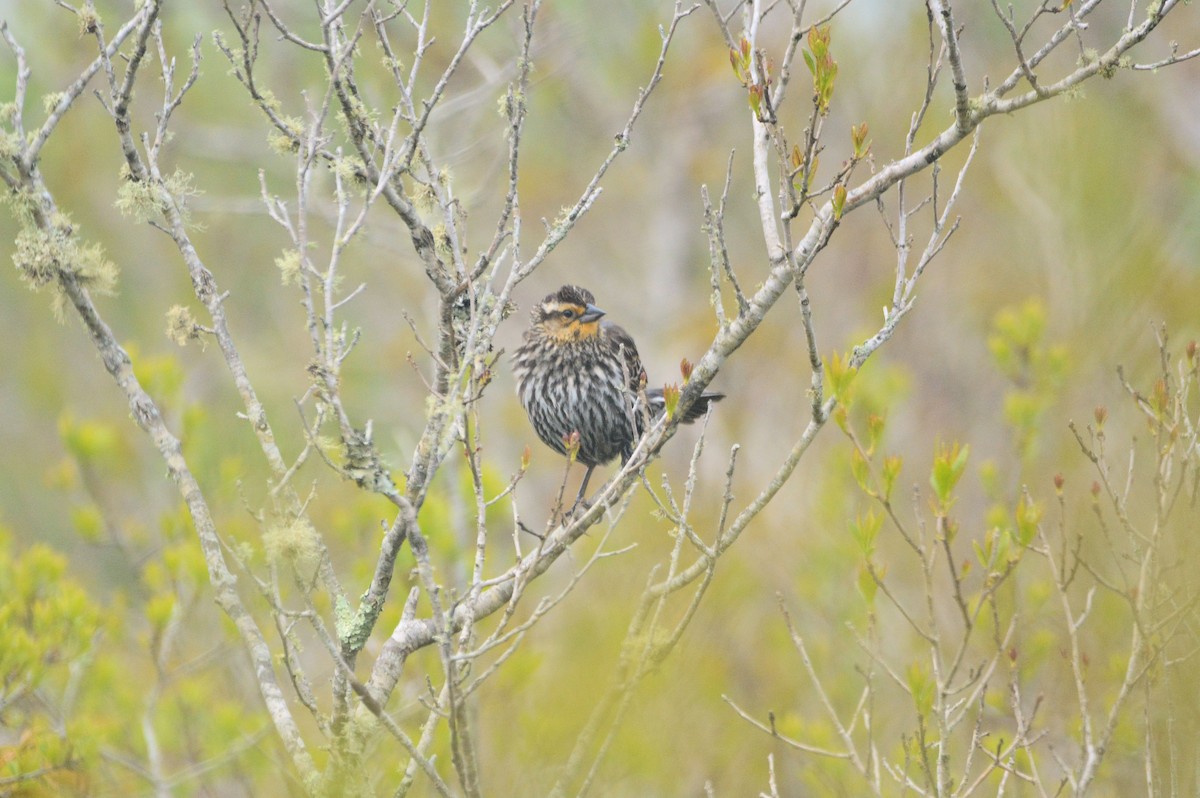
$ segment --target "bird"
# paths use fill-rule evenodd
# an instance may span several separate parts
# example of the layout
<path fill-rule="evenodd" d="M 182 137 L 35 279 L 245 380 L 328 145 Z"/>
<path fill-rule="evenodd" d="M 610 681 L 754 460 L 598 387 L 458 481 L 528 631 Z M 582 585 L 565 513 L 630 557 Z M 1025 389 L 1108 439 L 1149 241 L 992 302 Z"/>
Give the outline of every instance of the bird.
<path fill-rule="evenodd" d="M 569 457 L 573 448 L 575 460 L 588 467 L 571 511 L 583 501 L 592 470 L 620 456 L 624 464 L 632 454 L 634 445 L 654 419 L 666 411 L 663 388 L 646 388 L 646 377 L 634 339 L 620 326 L 606 318 L 590 291 L 577 285 L 565 285 L 545 297 L 531 312 L 530 325 L 512 358 L 519 399 L 539 439 L 554 450 Z M 686 424 L 704 416 L 711 404 L 725 397 L 721 392 L 703 392 L 681 418 Z"/>

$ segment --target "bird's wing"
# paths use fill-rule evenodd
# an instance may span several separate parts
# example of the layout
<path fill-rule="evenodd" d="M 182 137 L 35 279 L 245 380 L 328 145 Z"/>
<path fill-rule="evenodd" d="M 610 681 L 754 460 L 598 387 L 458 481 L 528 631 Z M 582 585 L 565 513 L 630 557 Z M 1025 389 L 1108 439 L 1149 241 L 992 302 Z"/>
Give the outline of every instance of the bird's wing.
<path fill-rule="evenodd" d="M 601 323 L 604 337 L 615 349 L 619 349 L 624 359 L 625 368 L 628 376 L 628 384 L 631 390 L 636 393 L 641 386 L 643 368 L 636 345 L 632 337 L 620 326 L 614 323 L 606 321 Z"/>

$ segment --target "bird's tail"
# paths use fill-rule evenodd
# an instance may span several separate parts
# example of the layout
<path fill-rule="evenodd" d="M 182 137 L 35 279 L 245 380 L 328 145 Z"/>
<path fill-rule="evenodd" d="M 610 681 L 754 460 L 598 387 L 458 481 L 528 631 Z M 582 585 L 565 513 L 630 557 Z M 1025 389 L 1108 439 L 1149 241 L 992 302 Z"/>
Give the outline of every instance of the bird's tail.
<path fill-rule="evenodd" d="M 710 405 L 724 398 L 725 394 L 717 392 L 703 392 L 685 413 L 682 419 L 682 423 L 692 423 L 706 414 Z M 663 388 L 646 388 L 646 396 L 652 416 L 657 416 L 665 411 L 665 402 Z"/>

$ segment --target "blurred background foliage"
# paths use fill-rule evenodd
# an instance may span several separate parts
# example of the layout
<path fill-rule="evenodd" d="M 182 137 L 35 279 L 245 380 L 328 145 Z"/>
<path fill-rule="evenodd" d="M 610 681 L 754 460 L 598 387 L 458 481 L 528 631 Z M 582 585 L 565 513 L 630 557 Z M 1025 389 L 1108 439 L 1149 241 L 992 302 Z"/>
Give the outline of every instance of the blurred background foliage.
<path fill-rule="evenodd" d="M 917 306 L 857 380 L 852 425 L 879 415 L 878 452 L 901 456 L 896 492 L 927 513 L 937 444 L 970 445 L 954 508 L 961 553 L 1014 519 L 1022 492 L 1093 536 L 1092 471 L 1066 424 L 1106 406 L 1109 449 L 1121 463 L 1146 427 L 1115 374 L 1148 391 L 1161 369 L 1153 332 L 1164 322 L 1176 343 L 1200 336 L 1200 62 L 1152 73 L 1119 72 L 1076 95 L 984 124 L 980 155 L 967 179 L 960 230 L 921 281 Z M 0 676 L 0 780 L 45 763 L 72 764 L 3 795 L 142 794 L 155 768 L 178 795 L 297 794 L 242 657 L 207 589 L 202 559 L 177 493 L 76 321 L 54 322 L 45 296 L 31 294 L 8 268 L 0 297 L 0 521 Z M 793 753 L 734 715 L 723 695 L 762 720 L 772 711 L 781 733 L 820 745 L 834 740 L 790 641 L 779 603 L 788 608 L 835 703 L 854 707 L 869 658 L 854 642 L 875 611 L 861 592 L 863 556 L 851 527 L 872 504 L 854 480 L 853 446 L 831 425 L 772 504 L 718 568 L 715 582 L 678 651 L 642 685 L 605 766 L 602 795 L 697 795 L 708 780 L 717 795 L 745 795 L 765 787 L 767 753 L 794 794 L 854 794 L 861 785 L 845 764 Z M 521 310 L 501 329 L 496 345 L 513 352 L 535 301 L 565 281 L 590 286 L 603 308 L 636 336 L 652 383 L 676 381 L 679 358 L 699 356 L 713 332 L 700 184 L 719 194 L 731 149 L 735 151 L 727 234 L 740 281 L 750 289 L 767 270 L 750 189 L 747 102 L 706 10 L 683 23 L 662 84 L 596 204 L 543 268 L 517 291 Z M 48 144 L 41 166 L 60 205 L 122 270 L 117 294 L 97 301 L 181 440 L 227 540 L 253 566 L 265 559 L 256 510 L 264 502 L 266 472 L 218 353 L 193 343 L 182 350 L 163 334 L 168 307 L 194 304 L 188 279 L 168 238 L 114 210 L 120 154 L 107 113 L 86 94 Z M 270 148 L 266 127 L 232 77 L 209 34 L 228 26 L 213 3 L 167 5 L 165 35 L 182 62 L 193 35 L 204 33 L 202 78 L 177 115 L 167 160 L 194 174 L 193 240 L 224 291 L 232 330 L 287 453 L 302 445 L 293 399 L 305 392 L 310 352 L 297 295 L 274 266 L 287 241 L 262 210 L 258 179 L 286 198 L 293 189 L 293 161 Z M 673 541 L 640 492 L 614 540 L 635 549 L 599 564 L 477 697 L 484 784 L 496 796 L 546 790 L 616 665 L 635 598 Z M 654 63 L 670 4 L 641 0 L 547 2 L 538 20 L 521 186 L 527 245 L 579 192 L 611 144 Z M 356 418 L 369 418 L 398 477 L 423 426 L 428 359 L 403 314 L 430 340 L 436 303 L 400 222 L 379 207 L 348 256 L 347 281 L 368 287 L 343 313 L 364 335 L 344 374 L 344 397 Z M 701 478 L 719 485 L 731 444 L 741 444 L 735 508 L 753 497 L 807 423 L 809 371 L 797 302 L 784 302 L 723 370 L 714 386 L 729 394 L 710 422 Z M 898 155 L 924 86 L 928 31 L 920 4 L 855 2 L 834 20 L 832 49 L 839 64 L 824 169 L 850 155 L 850 125 L 867 121 L 877 166 Z M 429 139 L 468 212 L 471 250 L 490 236 L 503 189 L 504 142 L 496 104 L 513 73 L 519 15 L 486 33 L 433 118 Z M 895 252 L 877 212 L 867 207 L 849 216 L 808 277 L 823 355 L 847 351 L 877 326 L 894 279 Z M 521 517 L 539 527 L 562 480 L 563 461 L 535 441 L 502 368 L 482 407 L 486 478 L 502 487 L 532 444 L 531 469 L 516 496 Z M 368 583 L 387 506 L 341 482 L 314 459 L 302 474 L 316 494 L 311 511 L 352 594 Z M 1025 614 L 1019 641 L 1026 692 L 1056 703 L 1042 717 L 1071 717 L 1062 628 L 1045 574 L 1032 571 L 1005 598 Z M 33 66 L 31 98 L 59 90 L 93 57 L 93 44 L 53 2 L 0 2 L 0 9 Z M 449 461 L 420 517 L 443 573 L 469 568 L 471 534 L 464 468 Z M 320 96 L 321 66 L 264 36 L 264 81 L 293 116 Z M 1008 72 L 1011 43 L 986 3 L 960 4 L 972 86 Z M 1120 676 L 1125 608 L 1102 600 L 1084 636 L 1099 695 Z M 1102 770 L 1100 795 L 1140 793 L 1143 742 L 1134 719 L 1120 727 Z M 901 596 L 921 589 L 898 538 L 884 524 L 874 555 Z M 902 664 L 919 659 L 919 643 L 888 617 L 874 620 L 878 646 Z M 908 698 L 876 708 L 884 751 L 896 755 L 913 709 Z M 685 431 L 647 477 L 680 486 L 696 431 Z M 430 71 L 440 70 L 461 27 L 461 9 L 437 9 Z M 363 54 L 364 90 L 386 110 L 393 101 L 373 47 Z M 508 565 L 511 514 L 505 503 L 489 518 L 496 569 Z M 389 707 L 401 721 L 421 716 L 422 680 L 408 678 Z M 1200 17 L 1185 9 L 1169 30 L 1186 48 L 1200 42 Z M 1135 513 L 1151 512 L 1153 470 L 1134 468 Z M 135 114 L 150 120 L 159 100 L 149 71 L 136 95 Z M 555 594 L 570 575 L 565 561 L 535 587 L 535 595 Z M 15 64 L 7 50 L 0 60 L 0 99 L 11 98 Z M 376 651 L 400 613 L 394 599 L 366 653 Z M 946 96 L 935 102 L 926 136 L 951 122 Z M 695 517 L 714 521 L 720 495 L 700 492 Z M 1195 506 L 1179 507 L 1175 532 L 1200 530 Z M 411 557 L 403 553 L 393 599 L 408 591 Z M 309 648 L 315 683 L 332 673 L 315 646 Z M 1195 687 L 1171 683 L 1178 705 L 1195 707 Z M 114 26 L 129 3 L 96 3 Z M 1126 9 L 1113 7 L 1094 27 L 1119 26 Z M 1166 55 L 1161 39 L 1139 51 L 1145 61 Z M 395 773 L 396 754 L 388 750 L 374 775 Z M 435 664 L 429 651 L 410 662 L 411 674 Z M 784 28 L 764 31 L 767 48 L 780 48 Z M 16 228 L 0 215 L 0 241 L 12 242 Z M 1052 726 L 1066 752 L 1073 728 Z M 1056 509 L 1054 474 L 1063 475 L 1061 511 Z M 946 176 L 965 154 L 950 154 Z"/>

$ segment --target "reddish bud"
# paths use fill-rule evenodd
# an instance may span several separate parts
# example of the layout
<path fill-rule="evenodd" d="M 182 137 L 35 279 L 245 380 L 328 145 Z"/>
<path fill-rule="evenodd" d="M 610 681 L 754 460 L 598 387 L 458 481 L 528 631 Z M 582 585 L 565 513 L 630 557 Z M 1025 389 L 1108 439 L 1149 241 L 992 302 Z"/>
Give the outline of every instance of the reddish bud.
<path fill-rule="evenodd" d="M 864 122 L 860 125 L 854 125 L 851 129 L 851 133 L 853 148 L 853 153 L 855 158 L 861 158 L 865 156 L 869 148 L 869 144 L 867 137 L 869 129 L 867 123 Z"/>
<path fill-rule="evenodd" d="M 578 454 L 581 440 L 580 431 L 576 430 L 563 436 L 562 440 L 565 452 L 570 461 L 573 463 Z"/>
<path fill-rule="evenodd" d="M 762 104 L 764 93 L 762 85 L 755 84 L 749 87 L 749 101 L 751 108 L 755 113 L 756 117 L 762 119 Z"/>
<path fill-rule="evenodd" d="M 1093 481 L 1091 488 L 1091 492 L 1094 497 L 1098 497 L 1101 491 L 1101 484 L 1097 481 Z"/>
<path fill-rule="evenodd" d="M 832 208 L 835 221 L 839 220 L 842 216 L 847 196 L 847 192 L 846 188 L 842 183 L 835 187 L 832 200 Z"/>
<path fill-rule="evenodd" d="M 678 406 L 681 392 L 679 386 L 674 384 L 664 385 L 663 392 L 666 416 L 669 418 L 673 417 Z"/>
<path fill-rule="evenodd" d="M 1169 405 L 1170 397 L 1169 390 L 1165 379 L 1161 378 L 1156 381 L 1154 388 L 1153 401 L 1155 408 L 1161 411 L 1165 411 Z"/>
<path fill-rule="evenodd" d="M 693 364 L 686 358 L 682 358 L 680 364 L 680 370 L 685 386 L 688 382 L 693 372 L 694 368 Z"/>
<path fill-rule="evenodd" d="M 1186 346 L 1186 356 L 1189 361 L 1194 361 L 1197 353 L 1197 349 L 1198 345 L 1196 340 L 1190 340 Z"/>
<path fill-rule="evenodd" d="M 1061 494 L 1065 483 L 1065 477 L 1060 473 L 1055 474 L 1053 479 L 1054 485 L 1057 491 Z"/>
<path fill-rule="evenodd" d="M 1094 415 L 1097 425 L 1102 427 L 1107 417 L 1107 411 L 1106 407 L 1102 405 L 1098 405 L 1094 411 Z"/>

